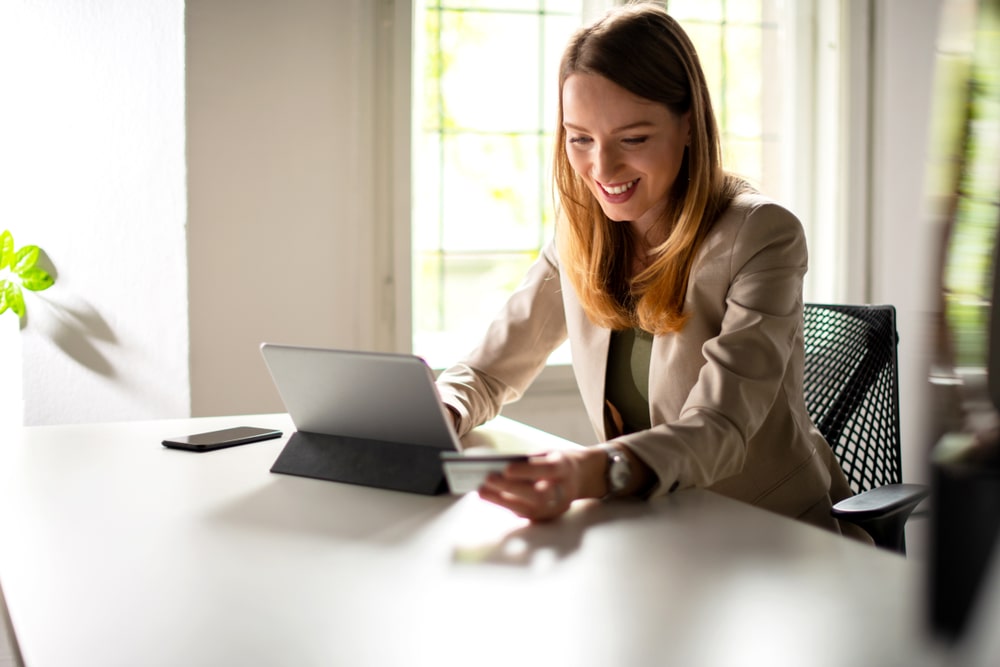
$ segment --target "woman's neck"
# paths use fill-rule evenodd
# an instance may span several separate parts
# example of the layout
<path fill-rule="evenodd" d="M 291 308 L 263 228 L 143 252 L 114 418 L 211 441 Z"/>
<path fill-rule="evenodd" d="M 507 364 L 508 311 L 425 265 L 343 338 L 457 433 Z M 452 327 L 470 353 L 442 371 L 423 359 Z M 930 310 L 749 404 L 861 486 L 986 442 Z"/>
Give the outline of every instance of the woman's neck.
<path fill-rule="evenodd" d="M 661 224 L 647 224 L 643 225 L 632 221 L 629 228 L 630 232 L 629 236 L 631 247 L 631 258 L 630 273 L 633 278 L 650 266 L 655 258 L 655 249 L 661 245 L 668 237 Z"/>

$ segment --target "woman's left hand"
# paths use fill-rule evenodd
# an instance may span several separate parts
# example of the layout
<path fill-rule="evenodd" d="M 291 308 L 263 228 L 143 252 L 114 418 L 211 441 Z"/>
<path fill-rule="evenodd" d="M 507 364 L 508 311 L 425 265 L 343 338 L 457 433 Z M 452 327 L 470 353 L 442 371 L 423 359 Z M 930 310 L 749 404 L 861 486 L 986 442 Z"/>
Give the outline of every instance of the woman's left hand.
<path fill-rule="evenodd" d="M 602 465 L 606 458 L 602 451 L 586 450 L 557 451 L 530 457 L 527 462 L 509 464 L 503 473 L 492 473 L 479 490 L 480 497 L 510 510 L 520 516 L 536 521 L 555 519 L 567 511 L 574 500 L 589 497 L 600 497 L 603 493 L 600 488 L 604 485 Z"/>

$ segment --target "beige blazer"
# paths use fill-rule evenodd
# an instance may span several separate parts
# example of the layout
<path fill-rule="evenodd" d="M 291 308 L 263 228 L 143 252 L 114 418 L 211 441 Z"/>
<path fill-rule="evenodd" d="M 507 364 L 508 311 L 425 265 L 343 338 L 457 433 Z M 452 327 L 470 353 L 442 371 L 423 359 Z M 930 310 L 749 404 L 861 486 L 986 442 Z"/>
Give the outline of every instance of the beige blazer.
<path fill-rule="evenodd" d="M 812 424 L 803 402 L 802 280 L 807 268 L 807 248 L 802 225 L 790 212 L 758 194 L 739 195 L 716 222 L 697 255 L 684 304 L 690 317 L 682 332 L 655 337 L 650 360 L 649 397 L 652 428 L 616 438 L 647 464 L 659 478 L 653 496 L 689 487 L 702 487 L 791 517 L 820 516 L 816 523 L 829 524 L 829 504 L 851 494 L 847 482 L 827 443 Z M 600 441 L 606 440 L 604 387 L 610 332 L 589 322 L 566 276 L 561 273 L 554 243 L 549 244 L 488 330 L 481 344 L 462 362 L 444 372 L 437 381 L 443 400 L 459 412 L 461 434 L 496 415 L 504 403 L 517 400 L 543 367 L 550 352 L 569 337 L 574 371 L 589 419 Z"/>

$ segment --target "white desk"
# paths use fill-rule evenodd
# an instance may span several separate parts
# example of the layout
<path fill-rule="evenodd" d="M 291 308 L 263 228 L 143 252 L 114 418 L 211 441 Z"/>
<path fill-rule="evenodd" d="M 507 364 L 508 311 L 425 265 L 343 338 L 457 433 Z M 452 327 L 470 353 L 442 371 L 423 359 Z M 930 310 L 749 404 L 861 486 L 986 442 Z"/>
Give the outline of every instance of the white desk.
<path fill-rule="evenodd" d="M 78 665 L 555 665 L 882 665 L 934 664 L 934 650 L 922 637 L 923 569 L 900 558 L 703 491 L 689 491 L 648 503 L 578 503 L 570 514 L 551 524 L 531 525 L 474 497 L 427 497 L 268 473 L 285 438 L 202 454 L 168 450 L 159 444 L 162 437 L 243 424 L 291 428 L 285 415 L 29 428 L 6 434 L 0 446 L 0 579 L 24 662 L 31 667 Z M 498 420 L 492 426 L 502 449 L 544 448 L 565 442 L 512 422 Z"/>

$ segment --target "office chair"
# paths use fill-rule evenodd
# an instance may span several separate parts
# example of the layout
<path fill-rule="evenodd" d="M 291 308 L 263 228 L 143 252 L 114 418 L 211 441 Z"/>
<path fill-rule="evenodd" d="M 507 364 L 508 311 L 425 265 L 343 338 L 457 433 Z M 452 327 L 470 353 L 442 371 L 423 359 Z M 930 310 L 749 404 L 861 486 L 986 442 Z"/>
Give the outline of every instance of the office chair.
<path fill-rule="evenodd" d="M 826 305 L 809 303 L 804 306 L 804 386 L 806 407 L 814 423 L 831 446 L 856 495 L 835 504 L 833 514 L 836 518 L 854 523 L 866 530 L 878 546 L 905 554 L 904 526 L 912 511 L 930 492 L 924 485 L 902 484 L 897 351 L 898 338 L 894 306 L 888 305 Z"/>

